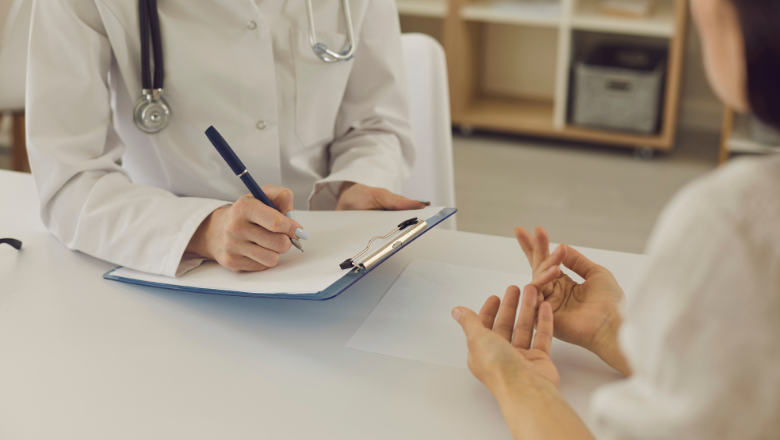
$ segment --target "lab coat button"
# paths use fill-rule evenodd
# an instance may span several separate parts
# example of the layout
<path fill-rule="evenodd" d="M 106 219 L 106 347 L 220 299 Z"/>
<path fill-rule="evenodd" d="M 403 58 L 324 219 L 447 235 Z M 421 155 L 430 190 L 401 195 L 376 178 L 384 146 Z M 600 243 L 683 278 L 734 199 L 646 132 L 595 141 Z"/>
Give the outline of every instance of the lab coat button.
<path fill-rule="evenodd" d="M 256 29 L 257 25 L 255 21 L 249 21 L 247 24 L 248 29 L 252 30 Z"/>
<path fill-rule="evenodd" d="M 261 120 L 258 123 L 257 121 L 256 127 L 260 130 L 261 130 L 265 129 L 267 125 L 265 121 Z"/>

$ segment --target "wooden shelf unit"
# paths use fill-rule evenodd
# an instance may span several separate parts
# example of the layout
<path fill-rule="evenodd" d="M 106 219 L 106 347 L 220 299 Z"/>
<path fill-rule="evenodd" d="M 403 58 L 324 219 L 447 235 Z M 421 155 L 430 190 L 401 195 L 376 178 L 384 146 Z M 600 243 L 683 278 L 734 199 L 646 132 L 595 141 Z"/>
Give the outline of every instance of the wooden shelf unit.
<path fill-rule="evenodd" d="M 443 18 L 447 16 L 448 10 L 448 3 L 444 0 L 397 0 L 397 7 L 400 15 L 434 18 Z"/>
<path fill-rule="evenodd" d="M 572 28 L 578 30 L 585 30 L 599 32 L 607 32 L 628 35 L 636 35 L 663 38 L 671 38 L 676 34 L 674 2 L 667 0 L 657 0 L 649 17 L 642 19 L 634 19 L 608 16 L 600 13 L 599 8 L 600 0 L 579 0 L 575 6 L 571 20 Z"/>
<path fill-rule="evenodd" d="M 558 27 L 561 22 L 561 18 L 560 7 L 554 8 L 536 4 L 512 4 L 507 2 L 483 1 L 485 0 L 462 5 L 459 15 L 461 19 L 468 21 L 502 24 L 535 26 L 550 27 Z"/>
<path fill-rule="evenodd" d="M 401 17 L 434 17 L 441 35 L 432 34 L 443 43 L 448 59 L 452 121 L 454 125 L 479 129 L 629 147 L 669 150 L 674 147 L 682 73 L 687 14 L 687 0 L 655 0 L 655 6 L 650 16 L 643 19 L 635 19 L 605 16 L 598 11 L 599 0 L 561 0 L 558 6 L 527 4 L 512 0 L 397 0 Z M 579 31 L 631 37 L 646 37 L 656 39 L 668 48 L 667 72 L 660 133 L 645 135 L 572 126 L 568 121 L 570 76 L 574 60 L 573 37 Z M 534 96 L 503 95 L 485 90 L 483 66 L 486 46 L 485 36 L 489 26 L 502 26 L 547 29 L 557 35 L 554 71 L 549 72 L 554 79 L 554 90 L 549 98 Z"/>

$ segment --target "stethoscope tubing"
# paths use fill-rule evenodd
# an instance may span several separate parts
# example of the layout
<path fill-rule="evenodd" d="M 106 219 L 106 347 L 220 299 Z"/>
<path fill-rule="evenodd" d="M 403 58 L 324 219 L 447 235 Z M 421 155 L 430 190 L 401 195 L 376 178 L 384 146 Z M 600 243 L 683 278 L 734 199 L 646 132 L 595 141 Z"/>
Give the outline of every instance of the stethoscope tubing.
<path fill-rule="evenodd" d="M 141 41 L 142 65 L 142 84 L 144 89 L 163 89 L 164 71 L 164 62 L 158 12 L 157 4 L 157 0 L 139 0 L 139 17 Z M 149 52 L 149 41 L 151 33 L 151 43 L 154 61 L 154 81 L 152 84 L 152 79 Z"/>
<path fill-rule="evenodd" d="M 348 0 L 341 0 L 343 13 L 347 30 L 349 48 L 340 54 L 328 49 L 327 45 L 318 42 L 316 34 L 316 30 L 313 11 L 312 0 L 306 0 L 307 12 L 310 30 L 309 35 L 310 44 L 314 52 L 326 63 L 332 63 L 340 61 L 347 61 L 353 57 L 356 49 L 355 43 L 354 30 L 349 2 Z"/>
<path fill-rule="evenodd" d="M 133 113 L 134 122 L 140 130 L 153 135 L 167 126 L 171 110 L 163 98 L 164 64 L 157 0 L 138 0 L 139 24 L 141 47 L 141 58 L 142 97 L 136 102 Z M 318 42 L 317 37 L 312 4 L 312 0 L 305 0 L 309 25 L 309 41 L 313 51 L 323 62 L 330 63 L 350 60 L 354 55 L 356 50 L 354 30 L 350 9 L 349 0 L 341 0 L 349 47 L 344 49 L 339 53 L 330 50 L 326 44 Z M 152 57 L 154 61 L 154 73 L 152 78 L 149 49 L 151 45 L 152 51 Z"/>

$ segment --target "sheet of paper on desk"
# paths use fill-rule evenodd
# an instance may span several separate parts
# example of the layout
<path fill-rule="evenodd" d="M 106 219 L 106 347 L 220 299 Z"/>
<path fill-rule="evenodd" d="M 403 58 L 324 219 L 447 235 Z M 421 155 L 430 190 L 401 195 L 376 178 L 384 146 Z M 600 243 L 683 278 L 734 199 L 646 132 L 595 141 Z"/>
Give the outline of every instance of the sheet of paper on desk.
<path fill-rule="evenodd" d="M 413 260 L 362 325 L 345 346 L 349 348 L 448 366 L 467 368 L 467 350 L 465 337 L 460 327 L 451 316 L 451 310 L 457 306 L 464 306 L 478 312 L 486 299 L 492 295 L 502 296 L 509 285 L 524 286 L 532 280 L 529 276 L 465 267 L 424 260 Z M 562 362 L 615 373 L 594 354 L 579 347 L 556 340 L 553 343 L 551 358 L 556 362 Z"/>
<path fill-rule="evenodd" d="M 207 288 L 253 293 L 278 293 L 303 294 L 320 292 L 342 277 L 347 272 L 339 268 L 339 264 L 364 249 L 372 237 L 385 235 L 403 221 L 415 217 L 427 219 L 439 212 L 442 207 L 430 207 L 422 210 L 408 211 L 296 211 L 296 219 L 310 233 L 310 240 L 302 241 L 304 253 L 294 248 L 282 256 L 278 265 L 267 271 L 251 273 L 234 273 L 214 262 L 208 262 L 176 279 L 164 276 L 144 273 L 125 268 L 118 269 L 113 275 L 150 282 L 188 287 Z M 387 241 L 377 240 L 371 250 L 381 247 Z"/>

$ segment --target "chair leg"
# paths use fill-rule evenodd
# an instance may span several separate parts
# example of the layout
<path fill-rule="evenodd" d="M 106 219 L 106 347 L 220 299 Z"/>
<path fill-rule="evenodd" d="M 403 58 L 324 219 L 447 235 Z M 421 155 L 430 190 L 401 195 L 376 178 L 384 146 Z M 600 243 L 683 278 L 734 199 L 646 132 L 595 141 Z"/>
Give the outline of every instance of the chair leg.
<path fill-rule="evenodd" d="M 13 121 L 12 136 L 13 136 L 12 147 L 12 164 L 14 171 L 26 172 L 30 172 L 30 168 L 28 158 L 26 146 L 25 114 L 21 112 L 19 113 L 14 113 L 12 117 Z"/>

